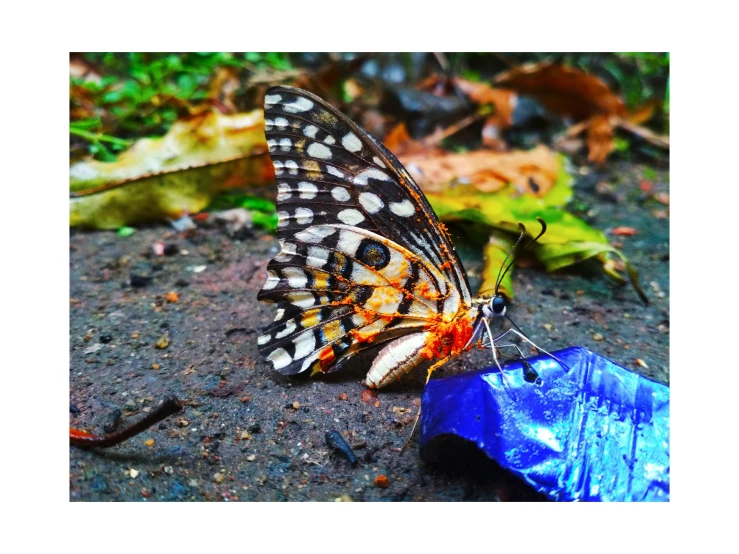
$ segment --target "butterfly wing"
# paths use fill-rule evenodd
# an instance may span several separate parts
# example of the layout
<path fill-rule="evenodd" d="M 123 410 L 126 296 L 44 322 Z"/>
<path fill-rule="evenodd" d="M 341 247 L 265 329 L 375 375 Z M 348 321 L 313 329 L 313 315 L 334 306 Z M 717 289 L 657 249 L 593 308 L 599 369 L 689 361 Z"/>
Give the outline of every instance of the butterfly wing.
<path fill-rule="evenodd" d="M 257 298 L 279 303 L 277 316 L 270 329 L 258 339 L 260 351 L 280 371 L 288 375 L 314 368 L 327 372 L 371 344 L 378 344 L 431 325 L 440 318 L 452 317 L 472 303 L 465 273 L 449 239 L 422 192 L 395 157 L 384 146 L 334 108 L 308 92 L 288 87 L 274 87 L 265 95 L 265 129 L 278 187 L 278 236 L 283 250 L 268 264 L 268 279 Z"/>

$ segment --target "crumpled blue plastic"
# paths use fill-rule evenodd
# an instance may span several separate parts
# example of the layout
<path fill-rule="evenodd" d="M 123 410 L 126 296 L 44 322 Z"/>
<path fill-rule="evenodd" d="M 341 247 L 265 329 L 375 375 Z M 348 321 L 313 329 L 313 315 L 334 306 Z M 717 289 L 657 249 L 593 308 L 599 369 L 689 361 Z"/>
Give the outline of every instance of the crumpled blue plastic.
<path fill-rule="evenodd" d="M 669 388 L 625 369 L 583 347 L 571 347 L 552 353 L 570 368 L 566 369 L 546 355 L 527 359 L 541 380 L 538 384 L 524 380 L 525 366 L 519 361 L 504 366 L 507 386 L 501 380 L 501 375 L 496 367 L 431 381 L 427 385 L 422 398 L 420 448 L 423 459 L 436 458 L 435 449 L 451 434 L 472 443 L 502 467 L 520 477 L 541 493 L 560 501 L 669 501 Z"/>

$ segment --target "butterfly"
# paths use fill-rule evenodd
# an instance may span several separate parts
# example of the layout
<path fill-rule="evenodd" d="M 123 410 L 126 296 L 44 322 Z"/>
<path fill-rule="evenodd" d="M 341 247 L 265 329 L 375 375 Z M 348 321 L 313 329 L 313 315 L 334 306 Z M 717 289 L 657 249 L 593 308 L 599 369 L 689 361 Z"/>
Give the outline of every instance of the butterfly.
<path fill-rule="evenodd" d="M 467 276 L 444 225 L 439 221 L 424 194 L 395 156 L 380 142 L 322 99 L 301 89 L 277 85 L 265 93 L 265 135 L 277 182 L 278 237 L 282 251 L 267 265 L 267 278 L 257 299 L 278 304 L 274 323 L 257 339 L 259 351 L 281 374 L 326 373 L 337 370 L 355 355 L 371 347 L 379 350 L 364 381 L 370 388 L 382 388 L 417 367 L 425 367 L 429 379 L 435 369 L 476 344 L 486 330 L 491 344 L 512 330 L 493 338 L 488 321 L 506 315 L 506 300 L 496 292 L 492 299 L 472 298 Z"/>

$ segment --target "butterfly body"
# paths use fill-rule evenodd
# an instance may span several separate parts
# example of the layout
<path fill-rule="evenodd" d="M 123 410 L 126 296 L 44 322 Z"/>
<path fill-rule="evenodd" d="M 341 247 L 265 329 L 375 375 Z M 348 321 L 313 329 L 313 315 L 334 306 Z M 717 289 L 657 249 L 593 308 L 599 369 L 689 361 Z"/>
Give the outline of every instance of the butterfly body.
<path fill-rule="evenodd" d="M 383 387 L 419 365 L 430 371 L 474 345 L 480 336 L 486 301 L 473 300 L 463 268 L 444 226 L 439 222 L 424 195 L 396 158 L 378 141 L 321 99 L 300 89 L 273 86 L 265 96 L 265 129 L 277 183 L 278 237 L 282 250 L 267 266 L 268 277 L 257 298 L 279 304 L 274 322 L 258 340 L 259 351 L 283 374 L 326 373 L 337 369 L 358 353 L 375 346 L 379 350 L 365 380 L 370 387 Z"/>

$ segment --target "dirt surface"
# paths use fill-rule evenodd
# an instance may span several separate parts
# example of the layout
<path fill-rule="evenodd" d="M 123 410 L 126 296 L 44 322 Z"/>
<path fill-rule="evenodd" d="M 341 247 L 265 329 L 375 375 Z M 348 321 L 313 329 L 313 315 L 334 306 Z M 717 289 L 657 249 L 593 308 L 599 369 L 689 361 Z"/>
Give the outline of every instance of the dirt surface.
<path fill-rule="evenodd" d="M 417 445 L 399 455 L 419 406 L 425 375 L 415 375 L 369 399 L 361 382 L 367 369 L 366 361 L 322 379 L 296 380 L 281 376 L 259 357 L 255 341 L 261 329 L 273 319 L 275 307 L 255 301 L 264 279 L 266 263 L 277 253 L 277 239 L 259 232 L 237 241 L 219 229 L 200 229 L 183 235 L 164 225 L 143 229 L 124 239 L 113 232 L 72 232 L 70 238 L 70 425 L 100 434 L 141 418 L 163 398 L 174 395 L 185 401 L 185 411 L 127 442 L 107 450 L 70 449 L 70 500 L 232 500 L 263 501 L 352 499 L 358 501 L 542 500 L 528 486 L 499 471 L 492 463 L 469 467 L 429 466 L 419 459 Z M 669 383 L 669 219 L 663 218 L 666 207 L 640 189 L 646 166 L 621 162 L 602 172 L 579 175 L 576 185 L 577 209 L 596 227 L 607 230 L 621 225 L 638 229 L 635 236 L 611 236 L 639 270 L 641 282 L 653 304 L 645 308 L 629 286 L 618 287 L 594 264 L 582 264 L 577 270 L 548 274 L 537 268 L 517 268 L 513 279 L 517 295 L 508 312 L 541 347 L 553 350 L 579 344 L 662 383 Z M 475 350 L 448 363 L 437 373 L 437 378 L 489 366 L 488 354 Z M 360 461 L 355 467 L 326 444 L 325 433 L 340 431 Z M 474 288 L 481 263 L 459 243 Z M 668 192 L 668 172 L 659 169 L 652 177 L 655 192 Z M 166 255 L 155 256 L 152 245 L 159 240 L 167 246 Z M 375 485 L 376 477 L 387 476 L 386 488 Z"/>

